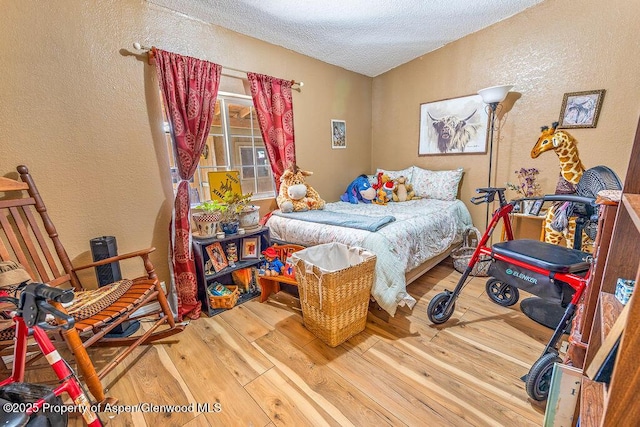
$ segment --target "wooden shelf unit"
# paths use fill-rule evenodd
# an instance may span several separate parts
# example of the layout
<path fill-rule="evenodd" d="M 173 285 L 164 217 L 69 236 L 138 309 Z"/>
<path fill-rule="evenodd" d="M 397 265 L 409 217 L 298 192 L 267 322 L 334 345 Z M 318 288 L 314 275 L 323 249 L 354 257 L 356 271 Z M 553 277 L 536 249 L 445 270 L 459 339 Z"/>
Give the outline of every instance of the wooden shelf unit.
<path fill-rule="evenodd" d="M 198 297 L 203 306 L 203 312 L 209 316 L 212 316 L 226 310 L 222 308 L 212 308 L 207 293 L 207 287 L 217 281 L 223 284 L 229 285 L 233 284 L 232 273 L 237 270 L 256 267 L 263 261 L 263 257 L 259 253 L 257 258 L 241 260 L 242 240 L 248 237 L 257 237 L 259 240 L 259 247 L 262 251 L 271 245 L 269 229 L 261 226 L 256 229 L 249 231 L 243 235 L 237 234 L 229 235 L 222 239 L 218 239 L 214 237 L 208 238 L 193 238 L 193 244 L 194 256 L 197 274 L 198 292 Z M 229 243 L 235 244 L 237 249 L 237 253 L 240 260 L 233 265 L 230 265 L 218 272 L 207 272 L 206 265 L 210 258 L 207 252 L 206 247 L 219 241 L 224 250 Z M 241 294 L 236 306 L 260 295 L 260 292 L 255 282 L 252 287 L 256 287 L 248 292 Z"/>
<path fill-rule="evenodd" d="M 588 368 L 621 313 L 621 306 L 612 301 L 618 278 L 640 280 L 640 123 L 639 123 L 624 184 L 622 200 L 618 207 L 606 261 L 598 257 L 597 264 L 604 262 L 601 280 L 592 282 L 599 291 L 598 305 L 593 316 L 584 366 Z M 640 322 L 640 298 L 635 290 L 627 307 L 626 317 L 623 329 L 610 384 L 595 383 L 584 376 L 582 383 L 580 411 L 580 427 L 637 425 L 640 421 L 640 406 L 637 399 L 640 394 L 640 365 L 637 361 L 640 353 L 640 336 L 637 332 L 637 326 Z"/>

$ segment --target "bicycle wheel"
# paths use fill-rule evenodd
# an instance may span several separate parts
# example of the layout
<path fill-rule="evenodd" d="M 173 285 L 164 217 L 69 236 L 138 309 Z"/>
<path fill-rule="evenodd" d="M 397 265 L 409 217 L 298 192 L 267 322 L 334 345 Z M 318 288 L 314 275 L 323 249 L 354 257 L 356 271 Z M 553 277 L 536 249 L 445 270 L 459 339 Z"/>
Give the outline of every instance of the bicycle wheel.
<path fill-rule="evenodd" d="M 497 304 L 506 307 L 511 306 L 519 300 L 519 293 L 518 289 L 495 278 L 490 278 L 486 284 L 486 292 L 490 299 Z"/>
<path fill-rule="evenodd" d="M 543 401 L 547 399 L 551 383 L 551 377 L 554 363 L 561 363 L 563 360 L 554 353 L 547 353 L 538 359 L 532 366 L 527 376 L 526 385 L 527 394 L 533 399 L 537 401 Z"/>

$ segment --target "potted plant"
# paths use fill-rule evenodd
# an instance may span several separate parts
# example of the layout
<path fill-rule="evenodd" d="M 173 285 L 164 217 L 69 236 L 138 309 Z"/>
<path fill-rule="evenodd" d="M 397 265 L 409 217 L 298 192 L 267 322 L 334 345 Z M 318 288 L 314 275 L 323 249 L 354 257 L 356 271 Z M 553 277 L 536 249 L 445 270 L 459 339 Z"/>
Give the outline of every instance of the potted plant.
<path fill-rule="evenodd" d="M 214 200 L 209 200 L 201 203 L 195 208 L 199 211 L 193 213 L 192 217 L 195 223 L 201 237 L 211 237 L 215 235 L 217 230 L 217 225 L 221 218 L 223 205 L 219 202 Z"/>
<path fill-rule="evenodd" d="M 226 191 L 223 197 L 223 202 L 220 207 L 221 216 L 220 221 L 220 227 L 225 234 L 236 234 L 240 223 L 240 219 L 241 215 L 249 205 L 252 195 L 252 193 L 241 194 L 229 191 Z"/>
<path fill-rule="evenodd" d="M 521 168 L 520 170 L 514 171 L 518 179 L 518 184 L 507 182 L 506 184 L 509 189 L 516 191 L 521 198 L 531 198 L 541 196 L 541 191 L 539 183 L 537 181 L 537 175 L 541 172 L 536 168 Z M 528 213 L 535 200 L 523 200 L 524 208 L 522 213 Z"/>
<path fill-rule="evenodd" d="M 260 207 L 250 204 L 246 205 L 240 214 L 239 220 L 240 222 L 239 226 L 246 230 L 250 230 L 255 228 L 259 226 L 260 216 Z"/>

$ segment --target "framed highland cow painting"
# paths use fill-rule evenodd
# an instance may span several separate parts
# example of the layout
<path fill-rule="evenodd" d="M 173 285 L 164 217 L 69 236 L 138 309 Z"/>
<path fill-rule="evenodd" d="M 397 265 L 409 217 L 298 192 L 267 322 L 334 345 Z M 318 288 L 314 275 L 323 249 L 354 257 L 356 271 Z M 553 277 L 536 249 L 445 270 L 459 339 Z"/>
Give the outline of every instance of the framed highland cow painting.
<path fill-rule="evenodd" d="M 425 103 L 420 105 L 420 113 L 419 156 L 455 154 L 484 154 L 487 150 L 488 113 L 480 95 L 467 96 Z"/>

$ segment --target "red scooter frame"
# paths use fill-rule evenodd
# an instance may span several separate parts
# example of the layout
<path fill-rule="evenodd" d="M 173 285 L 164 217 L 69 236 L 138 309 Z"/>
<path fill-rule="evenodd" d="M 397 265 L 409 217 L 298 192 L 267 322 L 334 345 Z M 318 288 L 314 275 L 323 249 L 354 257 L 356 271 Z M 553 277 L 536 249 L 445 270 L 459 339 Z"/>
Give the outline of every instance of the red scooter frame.
<path fill-rule="evenodd" d="M 480 188 L 475 191 L 484 195 L 470 199 L 473 204 L 492 203 L 497 193 L 500 205 L 491 218 L 486 231 L 481 237 L 479 242 L 470 259 L 468 265 L 453 291 L 446 290 L 438 294 L 430 301 L 427 313 L 430 320 L 436 324 L 445 323 L 453 314 L 457 298 L 468 281 L 474 266 L 479 262 L 487 262 L 487 258 L 508 263 L 529 271 L 551 278 L 555 281 L 563 282 L 575 290 L 557 327 L 539 359 L 532 367 L 527 376 L 527 393 L 535 400 L 546 400 L 550 381 L 551 369 L 554 362 L 560 362 L 557 346 L 565 330 L 574 314 L 578 303 L 586 287 L 591 272 L 590 268 L 585 274 L 562 273 L 550 271 L 495 252 L 487 244 L 500 220 L 503 220 L 505 236 L 509 241 L 513 240 L 513 232 L 509 214 L 514 210 L 514 205 L 522 199 L 508 203 L 504 195 L 505 188 Z M 548 195 L 543 197 L 544 201 L 567 201 L 594 205 L 593 199 L 578 196 L 566 195 Z M 508 292 L 514 287 L 503 282 L 496 292 Z"/>
<path fill-rule="evenodd" d="M 80 412 L 86 424 L 91 427 L 103 425 L 97 414 L 93 411 L 87 395 L 81 386 L 74 373 L 58 352 L 44 330 L 52 328 L 43 321 L 47 313 L 66 320 L 66 324 L 60 327 L 67 328 L 73 327 L 74 319 L 57 310 L 46 301 L 51 300 L 58 302 L 69 302 L 73 296 L 72 292 L 50 287 L 43 284 L 29 284 L 22 288 L 20 300 L 10 297 L 0 297 L 0 301 L 9 302 L 17 305 L 17 310 L 11 313 L 15 326 L 15 336 L 14 357 L 11 376 L 0 382 L 0 388 L 15 383 L 22 383 L 24 379 L 27 351 L 27 341 L 31 334 L 39 348 L 60 381 L 59 385 L 52 390 L 56 397 L 66 393 L 72 398 L 75 411 Z M 46 401 L 42 398 L 31 404 L 21 403 L 15 405 L 16 411 L 6 411 L 13 403 L 4 404 L 2 413 L 0 413 L 0 424 L 7 423 L 11 425 L 26 425 L 31 415 L 42 411 Z"/>

